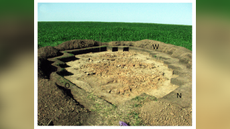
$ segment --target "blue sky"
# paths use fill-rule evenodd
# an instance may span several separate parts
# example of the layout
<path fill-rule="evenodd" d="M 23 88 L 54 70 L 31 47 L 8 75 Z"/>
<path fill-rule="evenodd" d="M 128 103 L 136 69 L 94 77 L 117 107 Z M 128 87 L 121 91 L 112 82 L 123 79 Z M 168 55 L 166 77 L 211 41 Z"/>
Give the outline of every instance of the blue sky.
<path fill-rule="evenodd" d="M 38 3 L 38 21 L 89 21 L 112 22 L 131 22 L 148 23 L 171 24 L 188 25 L 192 25 L 192 3 Z"/>

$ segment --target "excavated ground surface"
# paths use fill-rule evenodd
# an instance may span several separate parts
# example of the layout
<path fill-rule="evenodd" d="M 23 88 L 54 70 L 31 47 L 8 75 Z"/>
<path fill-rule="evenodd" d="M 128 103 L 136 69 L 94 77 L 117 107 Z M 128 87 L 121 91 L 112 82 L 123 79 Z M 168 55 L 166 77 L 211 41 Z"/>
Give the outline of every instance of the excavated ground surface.
<path fill-rule="evenodd" d="M 123 121 L 131 125 L 164 126 L 192 126 L 192 52 L 182 47 L 147 39 L 139 41 L 114 41 L 101 44 L 116 47 L 129 46 L 130 51 L 126 52 L 112 52 L 109 50 L 104 52 L 84 54 L 71 55 L 71 51 L 85 50 L 84 48 L 96 46 L 102 43 L 92 40 L 73 40 L 65 42 L 55 47 L 47 47 L 39 48 L 38 53 L 38 125 L 106 125 L 119 126 L 119 121 Z M 154 43 L 159 45 L 158 49 L 153 48 Z M 178 97 L 179 93 L 183 96 Z"/>
<path fill-rule="evenodd" d="M 169 70 L 167 66 L 162 63 L 154 61 L 154 59 L 148 55 L 135 52 L 116 52 L 106 51 L 108 52 L 93 53 L 77 55 L 78 60 L 69 62 L 67 62 L 68 67 L 65 69 L 70 72 L 74 75 L 64 77 L 67 79 L 89 92 L 92 92 L 96 95 L 116 105 L 126 101 L 139 95 L 145 93 L 160 98 L 169 93 L 178 87 L 178 86 L 170 84 L 170 80 L 172 77 L 172 70 Z"/>

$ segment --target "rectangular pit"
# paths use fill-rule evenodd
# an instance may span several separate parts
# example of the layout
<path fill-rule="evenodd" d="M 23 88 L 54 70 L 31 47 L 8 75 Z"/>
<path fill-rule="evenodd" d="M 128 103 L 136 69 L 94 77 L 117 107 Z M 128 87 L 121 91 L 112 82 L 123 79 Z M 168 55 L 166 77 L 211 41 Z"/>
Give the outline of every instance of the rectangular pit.
<path fill-rule="evenodd" d="M 118 47 L 113 47 L 112 50 L 112 52 L 118 51 Z"/>
<path fill-rule="evenodd" d="M 129 51 L 129 47 L 125 47 L 124 46 L 123 51 Z"/>

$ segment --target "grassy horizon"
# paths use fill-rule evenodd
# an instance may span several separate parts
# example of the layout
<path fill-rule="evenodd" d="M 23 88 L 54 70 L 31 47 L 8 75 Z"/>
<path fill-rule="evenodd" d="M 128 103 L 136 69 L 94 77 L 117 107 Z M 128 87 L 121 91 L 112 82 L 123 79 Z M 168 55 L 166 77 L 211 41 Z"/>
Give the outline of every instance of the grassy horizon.
<path fill-rule="evenodd" d="M 42 22 L 38 22 L 38 43 L 39 47 L 50 46 L 55 46 L 69 40 L 78 39 L 89 39 L 97 41 L 105 42 L 116 41 L 137 41 L 145 39 L 155 40 L 160 41 L 166 43 L 184 47 L 192 51 L 192 26 L 186 25 L 176 25 L 166 24 L 144 23 L 135 23 L 113 22 L 46 22 L 40 21 Z"/>

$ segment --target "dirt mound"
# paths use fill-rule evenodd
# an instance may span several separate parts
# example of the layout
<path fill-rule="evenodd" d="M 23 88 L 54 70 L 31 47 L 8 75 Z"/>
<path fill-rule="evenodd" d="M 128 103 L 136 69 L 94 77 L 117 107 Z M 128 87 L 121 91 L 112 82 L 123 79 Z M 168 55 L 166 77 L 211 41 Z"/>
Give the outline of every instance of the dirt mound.
<path fill-rule="evenodd" d="M 87 110 L 83 109 L 81 105 L 77 102 L 70 96 L 66 95 L 71 91 L 69 91 L 61 87 L 56 85 L 50 81 L 46 79 L 38 79 L 38 85 L 39 83 L 38 92 L 38 125 L 60 125 L 58 124 L 65 125 L 79 125 L 82 123 L 86 124 L 87 118 L 90 114 Z M 71 119 L 73 120 L 69 121 L 69 117 L 73 118 Z"/>
<path fill-rule="evenodd" d="M 59 50 L 58 50 L 55 48 L 50 46 L 46 46 L 46 47 L 39 48 L 38 51 L 38 57 L 46 59 L 47 58 L 53 57 L 57 56 L 62 55 Z"/>
<path fill-rule="evenodd" d="M 108 45 L 113 46 L 133 46 L 133 45 L 135 41 L 112 41 L 108 43 Z"/>
<path fill-rule="evenodd" d="M 63 50 L 77 49 L 89 47 L 95 46 L 99 46 L 100 42 L 99 42 L 92 40 L 69 40 L 71 41 L 67 41 L 61 44 L 60 44 L 57 46 L 55 48 L 62 51 Z"/>

